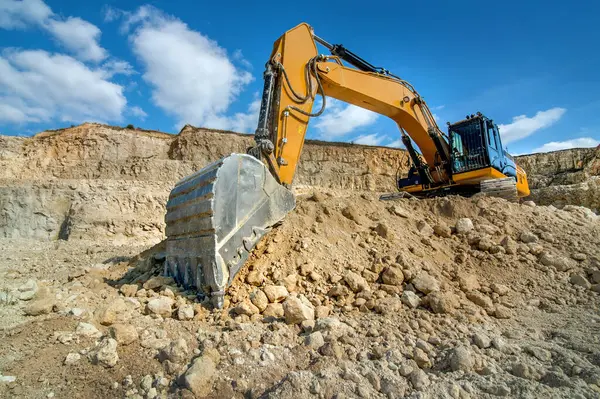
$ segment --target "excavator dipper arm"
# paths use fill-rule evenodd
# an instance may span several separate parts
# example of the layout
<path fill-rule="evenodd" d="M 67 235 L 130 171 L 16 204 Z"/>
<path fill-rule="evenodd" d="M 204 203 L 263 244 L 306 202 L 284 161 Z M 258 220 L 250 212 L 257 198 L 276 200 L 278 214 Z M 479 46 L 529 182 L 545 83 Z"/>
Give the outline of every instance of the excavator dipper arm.
<path fill-rule="evenodd" d="M 391 74 L 384 69 L 375 67 L 340 45 L 332 45 L 314 35 L 310 26 L 306 24 L 301 24 L 287 32 L 276 41 L 265 74 L 265 84 L 258 128 L 255 135 L 257 145 L 251 154 L 265 160 L 274 176 L 283 184 L 291 185 L 302 150 L 310 117 L 319 116 L 326 106 L 326 97 L 331 97 L 389 117 L 397 123 L 405 140 L 410 137 L 421 151 L 424 162 L 416 159 L 422 156 L 412 151 L 413 163 L 420 165 L 426 181 L 435 182 L 447 181 L 450 155 L 449 147 L 425 102 L 409 83 Z M 318 55 L 316 41 L 328 48 L 334 55 Z M 313 104 L 317 94 L 322 96 L 321 108 L 313 113 Z M 343 66 L 342 60 L 352 64 L 354 68 Z"/>

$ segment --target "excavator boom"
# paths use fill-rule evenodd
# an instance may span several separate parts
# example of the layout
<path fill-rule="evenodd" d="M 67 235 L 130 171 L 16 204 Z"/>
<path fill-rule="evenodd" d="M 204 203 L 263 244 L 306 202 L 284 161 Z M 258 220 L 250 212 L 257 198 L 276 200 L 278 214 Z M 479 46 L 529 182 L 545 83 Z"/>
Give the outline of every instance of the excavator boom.
<path fill-rule="evenodd" d="M 433 182 L 447 181 L 444 169 L 450 165 L 450 149 L 424 100 L 409 83 L 388 73 L 382 68 L 376 68 L 340 45 L 332 45 L 314 35 L 311 27 L 306 24 L 301 24 L 287 32 L 276 41 L 265 74 L 265 81 L 258 128 L 255 135 L 258 151 L 252 154 L 266 161 L 281 183 L 291 185 L 305 140 L 305 134 L 310 118 L 319 116 L 326 107 L 327 97 L 331 97 L 389 117 L 397 123 L 404 137 L 412 139 L 421 151 L 417 160 L 423 172 Z M 335 55 L 318 55 L 316 42 L 321 43 Z M 317 93 L 323 98 L 321 108 L 313 113 L 313 105 Z M 426 164 L 439 167 L 431 177 Z M 356 66 L 352 68 L 343 65 L 342 60 Z"/>
<path fill-rule="evenodd" d="M 428 106 L 411 84 L 384 69 L 373 65 L 340 45 L 332 45 L 315 35 L 311 27 L 304 22 L 284 34 L 275 43 L 264 74 L 264 87 L 254 146 L 245 154 L 232 154 L 181 180 L 172 191 L 167 204 L 167 253 L 164 273 L 172 276 L 181 284 L 211 295 L 215 307 L 222 307 L 224 292 L 244 263 L 255 245 L 269 229 L 284 218 L 295 206 L 294 196 L 290 190 L 305 140 L 306 131 L 310 118 L 321 116 L 327 105 L 327 96 L 388 116 L 397 123 L 404 144 L 412 161 L 412 175 L 399 185 L 404 191 L 428 193 L 455 187 L 489 187 L 493 191 L 503 190 L 521 186 L 521 195 L 528 195 L 525 173 L 512 162 L 503 162 L 505 157 L 498 134 L 492 150 L 493 131 L 498 127 L 482 115 L 453 125 L 447 135 L 440 130 Z M 317 42 L 328 49 L 332 55 L 320 55 L 317 50 Z M 317 111 L 313 109 L 317 94 L 323 99 Z M 502 180 L 501 184 L 487 184 L 485 180 L 492 178 Z M 481 159 L 489 161 L 477 163 L 475 170 L 472 166 Z"/>

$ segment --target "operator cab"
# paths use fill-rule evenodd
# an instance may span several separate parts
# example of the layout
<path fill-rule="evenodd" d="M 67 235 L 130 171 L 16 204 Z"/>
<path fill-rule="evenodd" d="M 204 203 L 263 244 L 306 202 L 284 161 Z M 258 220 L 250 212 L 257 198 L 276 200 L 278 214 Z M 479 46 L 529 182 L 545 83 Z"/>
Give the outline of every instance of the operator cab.
<path fill-rule="evenodd" d="M 507 176 L 517 177 L 515 163 L 511 156 L 504 151 L 497 125 L 490 119 L 478 112 L 476 115 L 471 115 L 461 121 L 448 125 L 448 131 L 451 147 L 451 163 L 453 175 L 491 167 Z"/>
<path fill-rule="evenodd" d="M 443 190 L 449 192 L 460 192 L 464 194 L 479 189 L 478 182 L 496 177 L 513 177 L 517 180 L 517 171 L 514 159 L 503 149 L 498 126 L 490 119 L 479 112 L 475 115 L 471 115 L 460 121 L 453 124 L 448 123 L 448 136 L 451 153 L 450 158 L 450 165 L 447 170 L 453 182 L 451 186 L 446 186 Z M 414 192 L 420 192 L 420 186 L 425 186 L 427 180 L 422 176 L 422 172 L 414 160 L 407 177 L 397 179 L 397 186 L 399 190 L 404 190 L 408 187 L 415 187 Z M 416 153 L 410 149 L 410 139 L 405 144 L 410 153 Z M 435 185 L 427 185 L 427 189 L 436 190 Z M 456 184 L 460 182 L 464 184 Z"/>

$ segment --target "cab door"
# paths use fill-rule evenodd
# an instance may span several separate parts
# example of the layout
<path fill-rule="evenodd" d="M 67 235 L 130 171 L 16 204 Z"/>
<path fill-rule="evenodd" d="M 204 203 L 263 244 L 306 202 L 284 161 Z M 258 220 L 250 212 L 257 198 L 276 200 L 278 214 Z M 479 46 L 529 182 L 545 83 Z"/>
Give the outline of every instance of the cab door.
<path fill-rule="evenodd" d="M 495 126 L 492 121 L 487 120 L 485 123 L 485 134 L 487 143 L 490 165 L 501 173 L 505 166 L 503 152 L 499 135 L 497 130 Z"/>
<path fill-rule="evenodd" d="M 493 125 L 496 140 L 500 158 L 499 159 L 499 163 L 501 168 L 498 170 L 507 176 L 517 177 L 516 165 L 513 158 L 505 151 L 503 147 L 499 130 L 498 126 L 489 121 L 489 123 Z"/>

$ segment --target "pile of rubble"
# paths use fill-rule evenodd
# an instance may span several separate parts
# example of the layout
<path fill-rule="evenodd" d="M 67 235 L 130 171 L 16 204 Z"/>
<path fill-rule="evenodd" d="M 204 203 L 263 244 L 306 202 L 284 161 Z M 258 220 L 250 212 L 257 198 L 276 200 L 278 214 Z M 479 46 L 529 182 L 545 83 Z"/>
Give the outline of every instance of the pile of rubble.
<path fill-rule="evenodd" d="M 600 396 L 600 259 L 600 219 L 586 208 L 567 206 L 560 210 L 527 202 L 518 205 L 487 197 L 381 201 L 373 193 L 315 192 L 299 197 L 297 209 L 260 243 L 227 292 L 224 310 L 212 309 L 208 302 L 176 286 L 171 278 L 161 276 L 163 243 L 143 252 L 135 247 L 107 247 L 85 242 L 44 243 L 2 242 L 3 250 L 12 254 L 0 262 L 3 289 L 0 316 L 8 322 L 0 343 L 1 396 L 69 396 L 77 392 L 87 397 L 256 397 L 385 398 L 418 397 L 476 398 L 492 396 L 590 398 Z"/>

